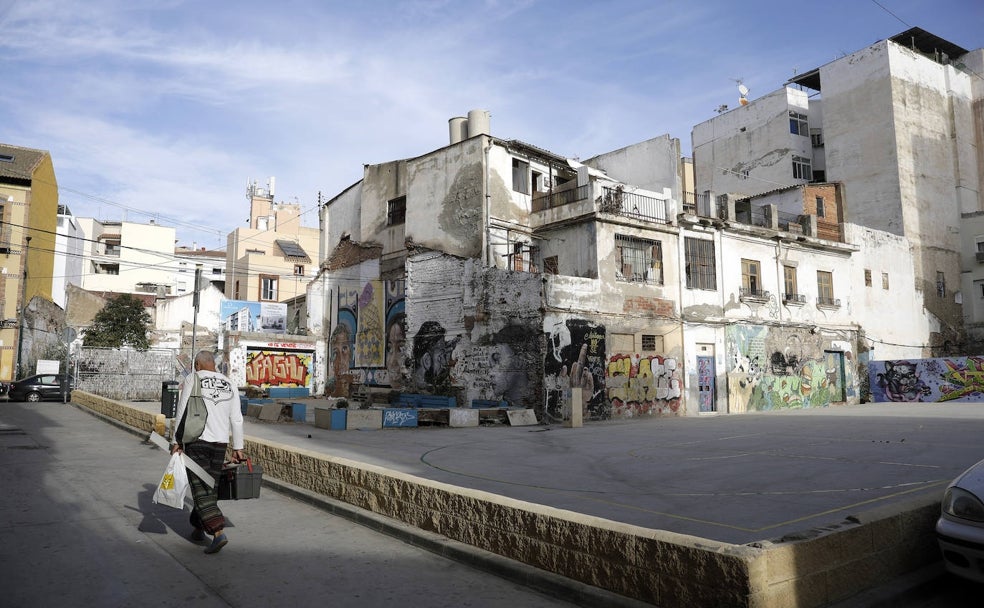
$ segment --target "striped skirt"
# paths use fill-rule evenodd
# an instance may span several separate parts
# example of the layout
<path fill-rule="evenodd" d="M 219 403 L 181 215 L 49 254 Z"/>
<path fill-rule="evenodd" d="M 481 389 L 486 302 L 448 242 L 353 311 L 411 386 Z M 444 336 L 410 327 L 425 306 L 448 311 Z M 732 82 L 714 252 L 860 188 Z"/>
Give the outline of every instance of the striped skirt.
<path fill-rule="evenodd" d="M 207 533 L 212 535 L 225 527 L 225 519 L 217 504 L 218 498 L 218 482 L 225 459 L 227 444 L 196 441 L 184 446 L 185 454 L 210 474 L 216 483 L 211 488 L 196 475 L 189 470 L 188 476 L 191 487 L 194 505 L 190 517 L 190 522 L 194 527 L 204 529 Z"/>

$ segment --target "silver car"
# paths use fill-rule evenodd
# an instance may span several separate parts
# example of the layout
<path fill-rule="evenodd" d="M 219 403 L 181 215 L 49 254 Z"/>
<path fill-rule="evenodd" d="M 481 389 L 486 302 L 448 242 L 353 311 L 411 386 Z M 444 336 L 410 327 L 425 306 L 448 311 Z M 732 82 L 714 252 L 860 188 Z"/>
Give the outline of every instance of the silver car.
<path fill-rule="evenodd" d="M 984 583 L 984 501 L 984 459 L 965 471 L 947 486 L 941 506 L 941 515 L 936 524 L 937 536 L 947 571 L 963 578 Z"/>

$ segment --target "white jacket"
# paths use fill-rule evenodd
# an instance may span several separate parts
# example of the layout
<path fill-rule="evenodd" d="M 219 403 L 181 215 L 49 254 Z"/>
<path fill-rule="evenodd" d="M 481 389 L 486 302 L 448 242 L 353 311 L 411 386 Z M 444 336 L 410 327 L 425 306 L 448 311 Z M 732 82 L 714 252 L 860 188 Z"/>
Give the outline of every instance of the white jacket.
<path fill-rule="evenodd" d="M 201 370 L 196 372 L 201 379 L 201 390 L 208 412 L 205 428 L 199 440 L 217 443 L 229 443 L 230 433 L 232 437 L 231 444 L 234 450 L 241 450 L 244 446 L 243 420 L 238 391 L 227 377 L 219 372 Z M 175 424 L 180 424 L 194 386 L 195 373 L 190 373 L 184 380 L 179 397 Z"/>

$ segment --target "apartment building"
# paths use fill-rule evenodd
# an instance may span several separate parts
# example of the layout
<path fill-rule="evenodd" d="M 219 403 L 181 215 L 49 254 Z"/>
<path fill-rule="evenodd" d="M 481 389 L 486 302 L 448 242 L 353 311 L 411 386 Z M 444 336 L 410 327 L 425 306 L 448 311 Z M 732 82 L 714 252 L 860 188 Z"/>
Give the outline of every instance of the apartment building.
<path fill-rule="evenodd" d="M 225 297 L 232 300 L 268 302 L 283 302 L 304 294 L 308 282 L 316 275 L 319 256 L 320 233 L 318 229 L 302 225 L 302 211 L 300 205 L 295 203 L 275 202 L 275 180 L 271 177 L 266 187 L 261 187 L 254 181 L 247 185 L 247 197 L 250 202 L 250 220 L 248 228 L 237 228 L 227 236 Z"/>
<path fill-rule="evenodd" d="M 913 28 L 795 77 L 778 90 L 693 127 L 694 164 L 697 190 L 756 195 L 790 186 L 827 183 L 838 184 L 844 195 L 843 222 L 904 238 L 912 250 L 912 283 L 898 284 L 907 274 L 896 267 L 888 281 L 916 299 L 927 312 L 903 339 L 889 326 L 865 334 L 876 351 L 915 358 L 977 353 L 984 344 L 984 255 L 984 232 L 977 217 L 984 211 L 982 192 L 984 91 L 980 76 L 984 62 L 984 50 L 970 51 L 919 28 Z M 852 273 L 850 284 L 877 283 L 880 272 L 875 263 L 837 271 Z M 898 266 L 889 260 L 880 264 Z"/>
<path fill-rule="evenodd" d="M 52 281 L 52 299 L 63 309 L 67 308 L 68 285 L 81 286 L 84 261 L 84 245 L 85 235 L 80 224 L 67 205 L 59 205 L 58 209 L 55 245 L 54 266 Z"/>
<path fill-rule="evenodd" d="M 29 358 L 25 354 L 31 351 L 30 321 L 25 313 L 28 304 L 35 296 L 51 302 L 58 207 L 58 189 L 52 158 L 47 151 L 4 144 L 0 144 L 0 381 L 9 381 L 26 372 L 21 363 Z"/>
<path fill-rule="evenodd" d="M 154 222 L 144 223 L 77 218 L 79 225 L 86 237 L 84 241 L 82 287 L 88 291 L 139 294 L 149 294 L 159 297 L 174 295 L 175 287 L 176 265 L 174 253 L 176 232 L 174 228 L 160 225 Z"/>

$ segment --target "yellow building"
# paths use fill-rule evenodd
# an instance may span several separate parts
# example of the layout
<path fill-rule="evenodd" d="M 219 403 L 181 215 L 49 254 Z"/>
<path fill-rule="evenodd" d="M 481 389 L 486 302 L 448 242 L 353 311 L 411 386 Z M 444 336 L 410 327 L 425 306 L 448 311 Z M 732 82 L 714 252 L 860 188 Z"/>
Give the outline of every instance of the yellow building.
<path fill-rule="evenodd" d="M 234 300 L 269 302 L 284 302 L 306 293 L 306 285 L 317 273 L 320 238 L 320 229 L 301 226 L 301 206 L 294 203 L 274 203 L 273 177 L 266 188 L 261 188 L 254 182 L 247 187 L 247 194 L 250 200 L 250 228 L 238 228 L 227 236 L 227 252 L 225 297 Z"/>
<path fill-rule="evenodd" d="M 15 378 L 24 326 L 20 311 L 35 295 L 51 300 L 58 204 L 58 190 L 52 159 L 47 151 L 0 144 L 0 249 L 0 381 L 9 381 Z"/>

